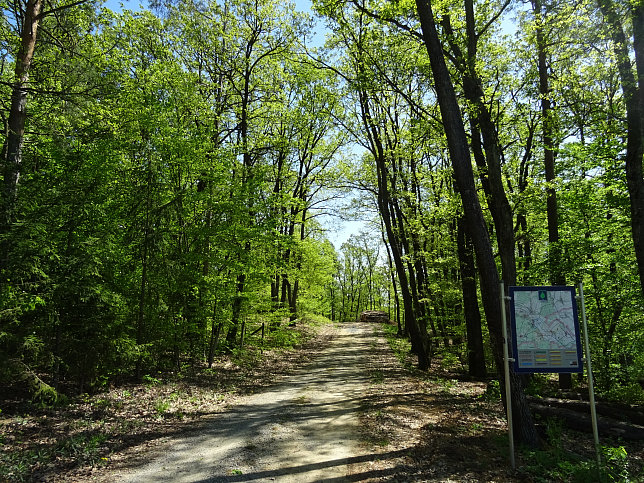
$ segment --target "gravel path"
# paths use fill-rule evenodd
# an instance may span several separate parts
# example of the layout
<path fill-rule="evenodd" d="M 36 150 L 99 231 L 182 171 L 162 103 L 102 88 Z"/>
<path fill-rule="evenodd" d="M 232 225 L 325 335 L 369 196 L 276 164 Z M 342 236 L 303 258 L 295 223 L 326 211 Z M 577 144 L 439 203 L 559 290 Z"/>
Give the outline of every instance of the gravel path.
<path fill-rule="evenodd" d="M 345 478 L 350 472 L 350 463 L 365 459 L 359 454 L 358 407 L 369 383 L 367 367 L 370 345 L 374 342 L 373 326 L 362 323 L 347 323 L 337 328 L 328 346 L 313 360 L 270 390 L 244 398 L 240 404 L 215 417 L 198 431 L 171 442 L 162 456 L 140 468 L 123 470 L 115 476 L 122 482 L 170 481 L 175 482 L 287 481 L 349 481 Z"/>

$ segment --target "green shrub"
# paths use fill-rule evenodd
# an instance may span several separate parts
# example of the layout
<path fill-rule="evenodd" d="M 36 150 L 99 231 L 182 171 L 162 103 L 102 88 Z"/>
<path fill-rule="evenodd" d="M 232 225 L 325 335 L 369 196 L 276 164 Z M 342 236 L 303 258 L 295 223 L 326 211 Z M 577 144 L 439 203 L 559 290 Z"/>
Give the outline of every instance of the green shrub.
<path fill-rule="evenodd" d="M 621 403 L 628 404 L 640 404 L 644 403 L 644 390 L 639 383 L 631 383 L 626 385 L 613 387 L 613 388 L 602 395 L 607 399 Z"/>
<path fill-rule="evenodd" d="M 560 436 L 556 430 L 557 424 L 553 423 L 552 427 L 554 432 L 549 431 L 549 435 L 555 444 L 547 450 L 533 451 L 526 454 L 526 463 L 521 471 L 527 473 L 531 479 L 536 482 L 562 481 L 579 483 L 598 482 L 602 483 L 609 482 L 626 482 L 635 481 L 629 473 L 627 453 L 624 447 L 609 447 L 605 446 L 601 447 L 602 463 L 598 468 L 595 458 L 589 459 L 584 459 L 575 454 L 563 452 L 558 440 Z"/>
<path fill-rule="evenodd" d="M 162 384 L 161 380 L 158 379 L 147 374 L 143 376 L 143 381 L 146 385 L 151 386 L 155 386 L 160 385 Z"/>
<path fill-rule="evenodd" d="M 162 399 L 158 399 L 155 403 L 154 408 L 158 415 L 161 416 L 165 415 L 165 414 L 168 410 L 170 408 L 171 404 L 170 402 Z"/>
<path fill-rule="evenodd" d="M 291 327 L 283 327 L 281 326 L 270 332 L 270 334 L 267 338 L 267 342 L 270 347 L 290 350 L 303 342 L 303 334 L 298 330 Z"/>
<path fill-rule="evenodd" d="M 479 397 L 486 401 L 497 401 L 501 399 L 501 390 L 499 381 L 497 379 L 493 379 L 488 382 L 485 392 Z"/>

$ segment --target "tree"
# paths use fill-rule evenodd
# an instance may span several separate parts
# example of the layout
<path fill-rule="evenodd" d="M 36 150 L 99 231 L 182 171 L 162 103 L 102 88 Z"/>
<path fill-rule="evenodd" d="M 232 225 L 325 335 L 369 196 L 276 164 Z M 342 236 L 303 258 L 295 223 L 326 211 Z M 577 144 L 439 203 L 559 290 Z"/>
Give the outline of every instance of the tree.
<path fill-rule="evenodd" d="M 476 377 L 485 377 L 487 373 L 485 361 L 485 356 L 481 326 L 481 319 L 478 304 L 476 281 L 476 270 L 472 245 L 464 225 L 463 218 L 458 219 L 458 252 L 462 289 L 463 308 L 467 334 L 467 357 L 469 374 Z"/>
<path fill-rule="evenodd" d="M 500 303 L 501 297 L 498 274 L 481 207 L 476 192 L 466 134 L 453 86 L 443 56 L 430 0 L 416 0 L 417 7 L 423 32 L 423 36 L 431 64 L 435 87 L 445 130 L 457 188 L 462 200 L 465 219 L 472 239 L 481 276 L 481 289 L 487 322 L 493 344 L 497 368 L 503 367 Z M 514 426 L 519 441 L 532 446 L 537 446 L 538 439 L 533 420 L 518 376 L 514 375 L 511 379 L 513 399 L 505 404 L 513 404 L 513 412 L 517 417 L 518 424 Z"/>
<path fill-rule="evenodd" d="M 614 2 L 610 0 L 598 0 L 598 4 L 608 24 L 625 101 L 627 140 L 625 162 L 626 175 L 631 209 L 631 227 L 642 292 L 644 295 L 644 176 L 642 170 L 642 160 L 644 153 L 644 125 L 642 121 L 642 112 L 644 112 L 644 95 L 642 91 L 642 82 L 644 78 L 644 6 L 639 2 L 629 3 L 627 7 L 632 26 L 636 73 L 633 73 L 626 36 Z"/>
<path fill-rule="evenodd" d="M 429 368 L 431 353 L 430 341 L 427 332 L 427 320 L 425 304 L 422 253 L 418 248 L 418 241 L 405 225 L 404 200 L 406 188 L 412 191 L 413 178 L 403 179 L 406 166 L 413 165 L 415 155 L 412 144 L 408 145 L 406 127 L 415 121 L 414 117 L 400 114 L 407 104 L 404 95 L 390 89 L 382 82 L 389 74 L 410 76 L 392 59 L 405 61 L 403 46 L 395 44 L 395 37 L 379 36 L 379 27 L 362 11 L 353 12 L 346 4 L 331 4 L 319 6 L 325 13 L 333 18 L 339 26 L 334 42 L 346 49 L 346 55 L 339 69 L 324 62 L 325 67 L 332 70 L 345 82 L 349 93 L 353 96 L 352 107 L 348 107 L 346 117 L 357 116 L 344 124 L 355 140 L 368 151 L 368 157 L 362 158 L 370 164 L 369 169 L 374 173 L 376 189 L 368 188 L 375 196 L 398 277 L 405 315 L 405 323 L 411 337 L 413 352 L 417 354 L 420 368 Z M 411 80 L 406 92 L 413 92 L 417 78 Z M 395 56 L 387 59 L 384 48 Z M 355 119 L 359 120 L 359 127 L 355 125 Z M 382 45 L 372 43 L 377 39 Z"/>
<path fill-rule="evenodd" d="M 4 266 L 4 257 L 8 252 L 5 238 L 9 231 L 13 220 L 13 213 L 17 195 L 18 185 L 22 167 L 22 156 L 26 118 L 26 110 L 29 76 L 36 45 L 38 29 L 42 16 L 43 1 L 39 0 L 28 0 L 24 10 L 14 12 L 16 23 L 20 30 L 20 44 L 16 57 L 14 78 L 11 89 L 11 105 L 6 123 L 6 136 L 2 152 L 3 168 L 3 185 L 0 215 L 0 235 L 5 240 L 3 244 L 3 256 L 0 260 L 0 271 Z"/>

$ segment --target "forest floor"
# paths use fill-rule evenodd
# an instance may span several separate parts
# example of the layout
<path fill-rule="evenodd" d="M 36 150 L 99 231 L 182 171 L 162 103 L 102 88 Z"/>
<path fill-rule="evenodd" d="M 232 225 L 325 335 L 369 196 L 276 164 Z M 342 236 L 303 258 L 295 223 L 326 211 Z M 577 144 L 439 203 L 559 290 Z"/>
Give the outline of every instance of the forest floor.
<path fill-rule="evenodd" d="M 454 369 L 453 361 L 436 360 L 427 374 L 415 371 L 402 341 L 390 336 L 388 344 L 382 325 L 349 323 L 323 326 L 297 350 L 253 352 L 243 360 L 222 357 L 211 370 L 196 371 L 194 376 L 162 381 L 147 376 L 145 384 L 121 386 L 100 394 L 79 398 L 64 408 L 36 410 L 0 397 L 0 481 L 236 481 L 456 481 L 597 481 L 592 436 L 567 430 L 558 421 L 543 422 L 545 447 L 538 451 L 518 450 L 516 472 L 509 468 L 506 427 L 496 385 L 467 379 Z M 612 481 L 644 481 L 644 443 L 603 440 L 605 461 L 604 476 Z"/>

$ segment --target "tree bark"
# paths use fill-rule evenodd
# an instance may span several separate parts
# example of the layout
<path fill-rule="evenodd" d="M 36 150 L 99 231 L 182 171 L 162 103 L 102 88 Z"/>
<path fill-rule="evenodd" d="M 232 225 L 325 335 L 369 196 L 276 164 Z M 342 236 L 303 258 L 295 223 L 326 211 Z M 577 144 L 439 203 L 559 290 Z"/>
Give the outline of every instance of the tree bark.
<path fill-rule="evenodd" d="M 466 15 L 467 51 L 465 55 L 454 41 L 449 41 L 455 56 L 460 62 L 457 67 L 461 71 L 464 95 L 473 107 L 471 114 L 472 137 L 472 146 L 482 183 L 494 223 L 502 270 L 502 279 L 508 285 L 516 285 L 516 264 L 513 213 L 505 192 L 501 167 L 501 156 L 502 150 L 498 138 L 497 129 L 488 106 L 484 101 L 484 93 L 481 80 L 476 68 L 478 43 L 478 35 L 476 31 L 473 0 L 464 0 Z M 449 15 L 442 20 L 449 38 L 453 38 Z"/>
<path fill-rule="evenodd" d="M 463 218 L 459 217 L 457 225 L 457 242 L 460 274 L 461 278 L 464 313 L 466 326 L 468 371 L 471 376 L 482 378 L 487 375 L 481 324 L 481 318 L 478 304 L 475 263 L 471 240 L 466 233 Z"/>
<path fill-rule="evenodd" d="M 390 245 L 386 237 L 386 231 L 382 225 L 381 228 L 381 232 L 382 240 L 385 246 L 387 253 L 387 258 L 393 293 L 394 297 L 395 311 L 395 318 L 397 326 L 397 335 L 402 336 L 405 332 L 403 327 L 401 323 L 400 314 L 400 305 L 397 286 L 396 279 L 392 259 Z"/>
<path fill-rule="evenodd" d="M 236 294 L 233 299 L 232 303 L 231 324 L 227 333 L 226 340 L 226 344 L 229 350 L 230 349 L 236 346 L 236 339 L 238 331 L 245 289 L 246 273 L 242 273 L 237 276 L 236 290 Z M 246 249 L 250 251 L 250 242 L 247 242 Z"/>
<path fill-rule="evenodd" d="M 644 294 L 644 180 L 642 168 L 642 160 L 644 152 L 644 124 L 641 119 L 644 112 L 644 97 L 642 93 L 642 84 L 644 80 L 644 6 L 639 2 L 633 2 L 630 6 L 630 12 L 633 25 L 633 40 L 635 55 L 637 77 L 633 74 L 625 33 L 614 4 L 612 0 L 598 0 L 598 4 L 610 27 L 618 69 L 626 106 L 627 140 L 625 166 L 630 204 L 632 234 L 642 294 Z"/>
<path fill-rule="evenodd" d="M 27 115 L 26 110 L 28 81 L 37 39 L 37 32 L 41 18 L 42 0 L 28 0 L 24 13 L 22 27 L 20 48 L 16 57 L 14 80 L 11 89 L 11 103 L 9 115 L 7 122 L 8 133 L 3 152 L 3 162 L 4 166 L 2 196 L 0 210 L 0 238 L 9 232 L 13 222 L 15 205 L 17 198 L 18 186 L 22 168 L 22 155 L 24 140 L 24 132 Z M 5 240 L 0 246 L 3 252 L 0 256 L 0 270 L 6 265 L 9 249 Z"/>
<path fill-rule="evenodd" d="M 543 25 L 546 20 L 542 10 L 541 0 L 533 0 L 532 4 L 535 21 L 535 28 L 538 65 L 539 86 L 541 109 L 542 135 L 544 154 L 544 163 L 546 186 L 546 205 L 548 232 L 548 260 L 550 284 L 555 285 L 566 285 L 566 279 L 561 262 L 561 249 L 559 245 L 559 235 L 557 198 L 556 191 L 553 185 L 555 178 L 555 156 L 553 116 L 552 104 L 550 98 L 549 76 L 547 61 L 546 42 L 544 36 Z M 572 378 L 570 373 L 559 373 L 559 388 L 569 390 L 572 386 Z"/>
<path fill-rule="evenodd" d="M 34 402 L 50 406 L 55 405 L 59 400 L 61 396 L 56 390 L 41 379 L 25 364 L 21 361 L 17 359 L 9 359 L 6 363 L 9 370 L 15 374 L 15 380 L 19 381 L 29 392 Z"/>

